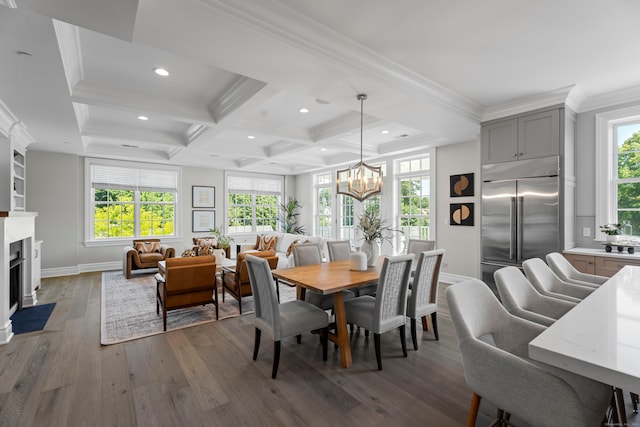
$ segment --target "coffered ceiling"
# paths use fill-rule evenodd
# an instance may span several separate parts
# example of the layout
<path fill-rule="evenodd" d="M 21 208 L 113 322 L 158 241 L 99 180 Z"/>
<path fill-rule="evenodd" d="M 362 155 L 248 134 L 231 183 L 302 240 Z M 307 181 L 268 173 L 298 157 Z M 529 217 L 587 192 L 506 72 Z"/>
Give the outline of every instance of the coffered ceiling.
<path fill-rule="evenodd" d="M 477 139 L 481 121 L 522 110 L 566 101 L 577 111 L 640 99 L 640 57 L 638 53 L 640 6 L 635 0 L 579 0 L 520 2 L 501 0 L 471 1 L 359 0 L 138 0 L 0 0 L 0 99 L 26 127 L 34 141 L 28 149 L 109 158 L 283 174 L 297 174 L 355 162 L 360 157 L 360 104 L 355 95 L 366 92 L 363 143 L 365 160 L 415 153 L 435 146 Z M 159 78 L 152 69 L 165 67 L 171 75 Z"/>

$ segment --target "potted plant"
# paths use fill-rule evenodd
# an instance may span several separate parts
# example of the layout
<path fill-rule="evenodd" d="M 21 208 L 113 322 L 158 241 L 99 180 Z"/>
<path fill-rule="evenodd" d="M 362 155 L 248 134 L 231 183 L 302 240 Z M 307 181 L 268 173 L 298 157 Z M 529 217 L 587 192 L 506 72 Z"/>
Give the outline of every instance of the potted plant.
<path fill-rule="evenodd" d="M 358 222 L 356 226 L 362 233 L 364 241 L 359 249 L 367 255 L 367 265 L 374 266 L 379 255 L 379 244 L 386 240 L 391 243 L 395 232 L 403 232 L 390 226 L 387 221 L 382 219 L 379 210 L 374 208 L 369 207 L 365 209 L 364 214 L 358 218 Z"/>
<path fill-rule="evenodd" d="M 217 243 L 218 248 L 225 250 L 227 258 L 230 258 L 230 247 L 231 243 L 234 239 L 229 236 L 224 235 L 222 231 L 219 227 L 217 227 L 210 230 L 216 237 L 218 244 Z"/>
<path fill-rule="evenodd" d="M 609 242 L 617 242 L 622 231 L 622 224 L 606 224 L 600 226 L 601 232 L 607 236 L 606 239 Z"/>
<path fill-rule="evenodd" d="M 280 214 L 277 219 L 280 222 L 283 232 L 293 234 L 306 234 L 305 227 L 296 223 L 300 212 L 295 211 L 303 206 L 293 197 L 289 197 L 288 202 L 279 204 Z"/>

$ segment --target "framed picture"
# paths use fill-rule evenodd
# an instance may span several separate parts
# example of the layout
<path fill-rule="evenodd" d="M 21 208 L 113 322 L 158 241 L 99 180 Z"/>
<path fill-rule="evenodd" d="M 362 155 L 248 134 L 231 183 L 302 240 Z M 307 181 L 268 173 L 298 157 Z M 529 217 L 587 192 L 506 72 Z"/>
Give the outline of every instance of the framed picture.
<path fill-rule="evenodd" d="M 450 225 L 461 226 L 474 226 L 474 203 L 458 203 L 456 204 L 450 204 Z"/>
<path fill-rule="evenodd" d="M 474 173 L 466 173 L 468 174 L 450 175 L 450 197 L 457 197 L 474 196 Z"/>
<path fill-rule="evenodd" d="M 196 210 L 192 211 L 192 215 L 193 213 L 192 222 L 192 232 L 210 232 L 210 228 L 211 229 L 215 228 L 215 211 L 209 210 Z"/>
<path fill-rule="evenodd" d="M 192 186 L 192 208 L 215 208 L 215 187 L 203 186 Z"/>

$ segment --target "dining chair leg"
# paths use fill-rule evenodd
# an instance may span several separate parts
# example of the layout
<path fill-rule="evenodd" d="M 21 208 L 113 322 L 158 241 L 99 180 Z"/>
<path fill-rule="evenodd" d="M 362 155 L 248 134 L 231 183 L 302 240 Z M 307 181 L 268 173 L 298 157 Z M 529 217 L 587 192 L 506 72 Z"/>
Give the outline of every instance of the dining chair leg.
<path fill-rule="evenodd" d="M 166 304 L 163 303 L 163 330 L 166 331 L 167 329 L 167 313 Z"/>
<path fill-rule="evenodd" d="M 417 330 L 416 319 L 412 318 L 410 320 L 410 328 L 413 345 L 414 350 L 418 350 L 417 334 Z"/>
<path fill-rule="evenodd" d="M 281 345 L 281 341 L 279 340 L 274 342 L 274 350 L 272 374 L 272 379 L 276 379 L 278 369 L 280 354 Z"/>
<path fill-rule="evenodd" d="M 407 349 L 406 342 L 405 325 L 401 325 L 399 328 L 400 333 L 401 343 L 403 354 L 404 357 L 407 357 Z"/>
<path fill-rule="evenodd" d="M 626 412 L 623 393 L 622 389 L 618 388 L 615 388 L 614 390 L 616 397 L 618 412 L 620 420 L 619 420 L 622 425 L 625 426 L 627 425 L 627 421 Z"/>
<path fill-rule="evenodd" d="M 298 344 L 302 343 L 301 342 L 301 338 L 302 336 L 301 334 L 297 334 L 299 335 L 296 335 L 296 339 Z"/>
<path fill-rule="evenodd" d="M 277 277 L 275 279 L 276 292 L 277 298 L 278 303 L 280 303 L 280 298 L 279 285 L 279 281 Z"/>
<path fill-rule="evenodd" d="M 427 316 L 423 316 L 421 319 L 422 323 L 423 331 L 429 331 L 428 320 Z"/>
<path fill-rule="evenodd" d="M 378 370 L 382 370 L 381 356 L 380 339 L 380 334 L 376 333 L 374 333 L 374 344 L 376 357 L 378 366 Z"/>
<path fill-rule="evenodd" d="M 260 346 L 261 330 L 257 328 L 255 328 L 254 347 L 253 356 L 253 358 L 254 362 L 257 358 L 258 352 Z"/>
<path fill-rule="evenodd" d="M 322 341 L 323 361 L 327 361 L 328 357 L 328 336 L 329 332 L 328 327 L 327 328 L 323 328 L 321 333 L 322 339 Z"/>
<path fill-rule="evenodd" d="M 630 396 L 632 404 L 633 412 L 637 414 L 638 412 L 639 395 L 635 393 L 631 392 L 630 391 Z"/>
<path fill-rule="evenodd" d="M 611 398 L 610 406 L 611 410 L 611 424 L 614 425 L 618 425 L 619 423 L 618 409 L 616 399 L 615 393 L 612 393 Z"/>
<path fill-rule="evenodd" d="M 217 283 L 216 284 L 214 288 L 214 300 L 216 315 L 216 320 L 219 320 L 219 315 L 218 300 Z"/>
<path fill-rule="evenodd" d="M 480 396 L 474 392 L 472 398 L 471 404 L 467 420 L 466 427 L 473 427 L 475 426 L 481 400 L 481 396 Z"/>
<path fill-rule="evenodd" d="M 431 319 L 433 327 L 435 338 L 437 340 L 439 340 L 438 330 L 437 323 L 437 312 L 433 312 L 435 313 L 431 313 Z"/>

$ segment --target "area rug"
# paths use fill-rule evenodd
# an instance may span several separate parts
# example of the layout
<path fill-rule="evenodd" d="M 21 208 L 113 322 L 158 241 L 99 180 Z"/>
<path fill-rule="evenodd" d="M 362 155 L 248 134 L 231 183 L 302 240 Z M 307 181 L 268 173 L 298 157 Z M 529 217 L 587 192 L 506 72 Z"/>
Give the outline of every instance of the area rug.
<path fill-rule="evenodd" d="M 16 311 L 10 318 L 12 322 L 12 330 L 14 334 L 20 334 L 43 330 L 56 304 L 54 303 L 49 303 L 26 308 Z"/>
<path fill-rule="evenodd" d="M 163 323 L 162 312 L 156 315 L 156 282 L 153 274 L 137 274 L 127 280 L 121 271 L 109 271 L 102 274 L 101 344 L 109 345 L 144 337 L 163 333 Z M 167 313 L 167 331 L 198 325 L 204 323 L 216 321 L 215 314 L 215 307 L 212 303 L 204 306 L 196 306 L 182 309 L 172 310 Z M 239 316 L 238 302 L 227 293 L 225 303 L 219 290 L 219 320 Z M 295 298 L 295 288 L 280 284 L 281 302 L 287 301 Z M 253 313 L 254 308 L 253 297 L 246 297 L 242 299 L 243 315 Z"/>

